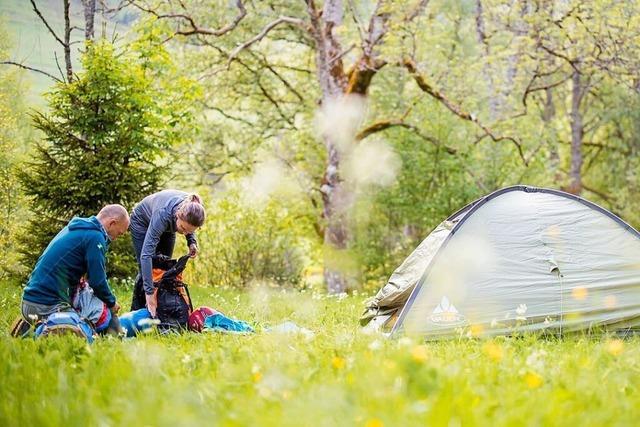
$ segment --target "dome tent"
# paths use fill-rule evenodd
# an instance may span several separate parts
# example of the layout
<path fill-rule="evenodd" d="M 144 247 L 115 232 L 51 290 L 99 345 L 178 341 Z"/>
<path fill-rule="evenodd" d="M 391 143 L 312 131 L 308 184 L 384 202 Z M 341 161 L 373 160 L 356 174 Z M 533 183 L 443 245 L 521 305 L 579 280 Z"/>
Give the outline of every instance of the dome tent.
<path fill-rule="evenodd" d="M 496 191 L 464 207 L 441 223 L 392 274 L 387 284 L 368 303 L 360 323 L 375 328 L 385 325 L 392 328 L 392 334 L 400 331 L 432 338 L 455 336 L 465 332 L 486 336 L 547 329 L 555 331 L 583 330 L 595 327 L 611 330 L 640 328 L 640 233 L 610 212 L 584 199 L 561 191 L 524 186 L 513 186 Z"/>

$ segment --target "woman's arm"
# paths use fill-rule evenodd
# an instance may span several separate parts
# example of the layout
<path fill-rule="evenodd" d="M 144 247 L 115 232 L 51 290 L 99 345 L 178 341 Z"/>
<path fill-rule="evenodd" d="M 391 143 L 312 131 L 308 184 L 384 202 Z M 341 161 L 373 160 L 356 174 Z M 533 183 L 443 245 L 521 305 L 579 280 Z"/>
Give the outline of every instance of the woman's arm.
<path fill-rule="evenodd" d="M 169 224 L 167 220 L 170 216 L 164 209 L 160 209 L 152 214 L 146 233 L 140 256 L 140 261 L 141 273 L 143 280 L 143 287 L 146 295 L 154 294 L 154 289 L 152 275 L 152 259 L 156 253 L 157 247 L 162 235 L 167 229 Z"/>

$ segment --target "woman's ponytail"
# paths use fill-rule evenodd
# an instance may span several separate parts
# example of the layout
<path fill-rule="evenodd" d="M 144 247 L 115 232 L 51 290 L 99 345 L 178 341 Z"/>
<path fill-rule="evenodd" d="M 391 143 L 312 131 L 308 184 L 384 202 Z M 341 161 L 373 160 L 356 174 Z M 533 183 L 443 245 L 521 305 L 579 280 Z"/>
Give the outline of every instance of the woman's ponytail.
<path fill-rule="evenodd" d="M 202 200 L 196 193 L 186 196 L 185 198 L 179 206 L 177 213 L 178 217 L 195 227 L 199 227 L 203 225 L 205 221 L 206 215 Z"/>

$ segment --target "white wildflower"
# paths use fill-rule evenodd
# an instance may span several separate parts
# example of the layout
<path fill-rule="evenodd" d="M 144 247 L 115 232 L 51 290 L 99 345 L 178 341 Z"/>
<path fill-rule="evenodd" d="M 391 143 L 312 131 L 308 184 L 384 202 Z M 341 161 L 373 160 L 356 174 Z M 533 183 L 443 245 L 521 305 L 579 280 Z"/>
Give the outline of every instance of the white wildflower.
<path fill-rule="evenodd" d="M 403 337 L 398 340 L 398 346 L 403 347 L 407 347 L 412 345 L 413 343 L 410 337 Z"/>
<path fill-rule="evenodd" d="M 545 362 L 545 357 L 547 356 L 547 352 L 542 349 L 537 351 L 534 350 L 527 358 L 525 362 L 527 366 L 532 368 L 537 371 L 543 370 Z"/>
<path fill-rule="evenodd" d="M 374 351 L 378 350 L 382 348 L 382 342 L 379 340 L 375 340 L 371 342 L 368 347 L 370 350 Z"/>

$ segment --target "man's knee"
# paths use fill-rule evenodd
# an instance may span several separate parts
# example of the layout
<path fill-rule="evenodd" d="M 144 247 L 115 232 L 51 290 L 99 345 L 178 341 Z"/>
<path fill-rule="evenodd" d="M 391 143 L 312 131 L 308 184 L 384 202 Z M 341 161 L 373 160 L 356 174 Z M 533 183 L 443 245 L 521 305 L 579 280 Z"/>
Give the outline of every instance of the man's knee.
<path fill-rule="evenodd" d="M 38 304 L 23 300 L 21 309 L 23 318 L 32 325 L 36 324 L 38 321 L 46 319 L 50 315 L 56 312 L 67 311 L 74 311 L 72 307 L 66 303 L 62 303 L 51 305 Z"/>

